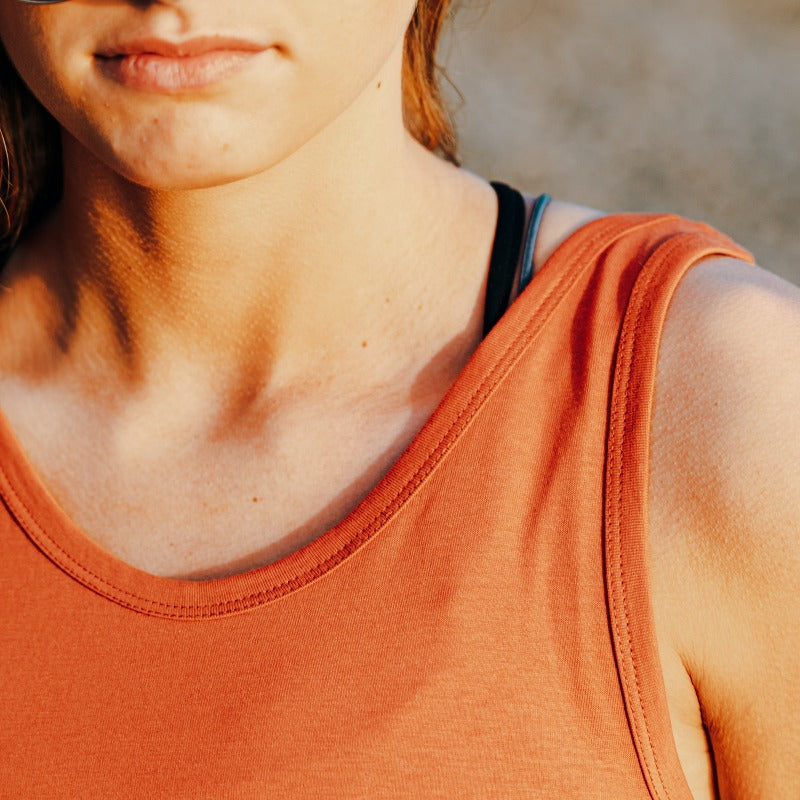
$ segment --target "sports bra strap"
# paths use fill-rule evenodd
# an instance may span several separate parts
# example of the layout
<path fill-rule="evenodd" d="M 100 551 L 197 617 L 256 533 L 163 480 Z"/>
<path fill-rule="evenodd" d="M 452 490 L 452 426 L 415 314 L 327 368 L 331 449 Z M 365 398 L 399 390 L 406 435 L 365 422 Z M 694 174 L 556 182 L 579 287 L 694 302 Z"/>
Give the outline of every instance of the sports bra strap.
<path fill-rule="evenodd" d="M 503 314 L 508 306 L 519 254 L 523 236 L 525 220 L 525 204 L 522 195 L 516 190 L 502 183 L 492 181 L 491 185 L 497 195 L 498 201 L 497 223 L 487 281 L 484 316 L 483 337 L 487 334 Z"/>
<path fill-rule="evenodd" d="M 534 202 L 530 220 L 525 232 L 525 200 L 520 192 L 500 182 L 490 182 L 498 198 L 498 218 L 487 281 L 485 305 L 483 337 L 487 335 L 508 307 L 515 273 L 521 249 L 522 255 L 518 294 L 525 288 L 532 278 L 534 270 L 534 254 L 543 215 L 551 199 L 549 194 L 541 194 Z"/>
<path fill-rule="evenodd" d="M 519 281 L 518 294 L 522 292 L 530 281 L 533 275 L 533 265 L 535 248 L 541 226 L 542 219 L 545 211 L 552 198 L 549 194 L 543 193 L 535 200 L 527 232 Z"/>

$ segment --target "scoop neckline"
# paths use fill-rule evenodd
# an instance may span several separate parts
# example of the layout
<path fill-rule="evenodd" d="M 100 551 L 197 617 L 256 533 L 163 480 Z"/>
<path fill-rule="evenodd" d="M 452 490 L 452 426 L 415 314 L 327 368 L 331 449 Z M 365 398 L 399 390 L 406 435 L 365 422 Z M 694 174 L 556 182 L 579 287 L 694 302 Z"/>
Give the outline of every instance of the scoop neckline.
<path fill-rule="evenodd" d="M 66 514 L 38 476 L 0 408 L 0 495 L 24 532 L 56 566 L 89 589 L 130 610 L 152 616 L 187 619 L 205 619 L 234 615 L 268 604 L 315 582 L 360 551 L 363 545 L 380 533 L 446 458 L 451 449 L 509 369 L 534 338 L 578 274 L 589 251 L 630 226 L 631 214 L 595 217 L 568 235 L 554 250 L 524 289 L 479 344 L 420 430 L 369 493 L 344 518 L 299 549 L 271 563 L 228 576 L 196 581 L 154 575 L 123 561 L 89 538 Z M 577 266 L 572 272 L 564 268 L 571 263 Z"/>

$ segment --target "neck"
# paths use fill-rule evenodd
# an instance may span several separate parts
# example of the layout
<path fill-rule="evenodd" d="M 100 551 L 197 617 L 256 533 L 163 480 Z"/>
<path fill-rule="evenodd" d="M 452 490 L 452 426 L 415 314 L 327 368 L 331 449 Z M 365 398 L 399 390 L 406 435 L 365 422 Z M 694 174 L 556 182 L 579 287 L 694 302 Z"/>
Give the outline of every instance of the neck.
<path fill-rule="evenodd" d="M 112 374 L 128 386 L 154 385 L 180 372 L 179 364 L 214 376 L 215 385 L 247 383 L 257 387 L 297 385 L 306 376 L 344 370 L 362 356 L 365 343 L 386 342 L 396 330 L 399 316 L 427 301 L 438 287 L 446 294 L 445 278 L 408 270 L 409 265 L 427 265 L 446 252 L 445 238 L 464 209 L 464 187 L 478 182 L 435 157 L 411 139 L 396 116 L 381 106 L 400 108 L 397 98 L 386 97 L 350 111 L 289 157 L 258 174 L 211 188 L 174 191 L 152 190 L 135 185 L 111 170 L 66 133 L 64 138 L 65 196 L 30 252 L 49 274 L 51 334 L 60 358 L 85 359 L 106 382 Z"/>

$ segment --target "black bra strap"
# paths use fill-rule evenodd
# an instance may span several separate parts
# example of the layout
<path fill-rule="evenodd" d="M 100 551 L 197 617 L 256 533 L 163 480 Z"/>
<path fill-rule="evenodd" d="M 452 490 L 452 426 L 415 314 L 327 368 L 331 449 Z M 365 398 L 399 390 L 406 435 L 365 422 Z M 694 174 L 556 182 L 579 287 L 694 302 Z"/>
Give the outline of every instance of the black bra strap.
<path fill-rule="evenodd" d="M 518 191 L 502 183 L 490 182 L 498 197 L 498 219 L 487 283 L 484 318 L 484 337 L 504 313 L 508 305 L 524 230 L 526 211 L 523 197 Z"/>

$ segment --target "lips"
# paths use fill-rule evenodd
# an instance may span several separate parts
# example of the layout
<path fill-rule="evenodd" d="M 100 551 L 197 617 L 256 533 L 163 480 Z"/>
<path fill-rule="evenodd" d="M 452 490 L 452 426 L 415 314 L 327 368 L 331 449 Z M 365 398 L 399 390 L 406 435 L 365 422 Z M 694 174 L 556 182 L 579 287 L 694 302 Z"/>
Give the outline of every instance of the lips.
<path fill-rule="evenodd" d="M 176 93 L 203 88 L 222 81 L 240 70 L 255 57 L 269 48 L 265 45 L 241 39 L 226 37 L 199 37 L 178 42 L 149 37 L 126 41 L 100 49 L 95 55 L 100 69 L 107 77 L 130 88 L 151 92 Z"/>
<path fill-rule="evenodd" d="M 259 52 L 265 50 L 268 46 L 247 40 L 232 37 L 210 36 L 202 36 L 178 42 L 173 42 L 155 37 L 143 37 L 102 48 L 97 52 L 97 56 L 109 58 L 131 55 L 150 54 L 168 57 L 189 57 L 202 55 L 216 51 L 224 51 Z"/>

